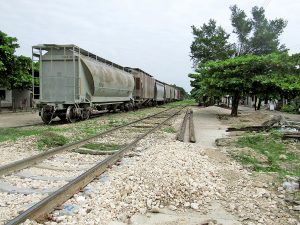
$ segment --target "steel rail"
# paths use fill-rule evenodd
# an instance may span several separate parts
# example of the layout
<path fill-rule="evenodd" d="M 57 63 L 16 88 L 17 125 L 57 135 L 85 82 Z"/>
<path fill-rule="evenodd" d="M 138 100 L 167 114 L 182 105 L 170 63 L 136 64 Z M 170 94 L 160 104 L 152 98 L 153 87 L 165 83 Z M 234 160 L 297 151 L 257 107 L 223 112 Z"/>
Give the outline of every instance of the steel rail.
<path fill-rule="evenodd" d="M 87 143 L 92 140 L 100 137 L 107 134 L 122 128 L 139 122 L 156 116 L 174 108 L 176 107 L 172 107 L 172 108 L 167 109 L 160 112 L 128 123 L 111 129 L 92 136 L 85 139 L 74 142 L 63 146 L 59 147 L 53 149 L 33 156 L 13 162 L 6 165 L 1 166 L 0 169 L 0 176 L 7 175 L 15 171 L 17 171 L 26 168 L 39 162 L 49 157 L 59 153 L 63 151 L 71 150 L 72 149 L 77 148 Z"/>
<path fill-rule="evenodd" d="M 29 219 L 39 221 L 43 221 L 48 218 L 50 212 L 51 212 L 70 198 L 76 193 L 101 174 L 110 166 L 116 163 L 128 150 L 132 148 L 142 139 L 159 128 L 171 119 L 183 109 L 181 108 L 159 124 L 150 130 L 143 134 L 114 154 L 110 156 L 101 162 L 97 164 L 82 174 L 59 189 L 48 196 L 25 211 L 18 216 L 6 223 L 6 225 L 14 225 L 19 224 Z"/>

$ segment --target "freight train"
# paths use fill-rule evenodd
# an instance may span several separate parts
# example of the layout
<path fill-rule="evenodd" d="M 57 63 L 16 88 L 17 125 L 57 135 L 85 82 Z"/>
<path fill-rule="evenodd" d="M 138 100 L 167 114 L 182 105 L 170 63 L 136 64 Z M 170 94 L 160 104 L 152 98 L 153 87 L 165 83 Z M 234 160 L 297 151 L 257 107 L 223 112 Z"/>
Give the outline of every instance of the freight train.
<path fill-rule="evenodd" d="M 56 116 L 71 123 L 80 119 L 84 120 L 89 118 L 93 109 L 116 111 L 116 110 L 127 111 L 146 106 L 152 106 L 181 99 L 180 90 L 163 82 L 157 80 L 149 74 L 138 68 L 123 67 L 89 52 L 75 45 L 65 45 L 44 44 L 32 46 L 32 56 L 33 62 L 39 61 L 39 74 L 38 81 L 33 86 L 33 94 L 35 102 L 40 106 L 39 114 L 45 123 L 50 123 Z"/>

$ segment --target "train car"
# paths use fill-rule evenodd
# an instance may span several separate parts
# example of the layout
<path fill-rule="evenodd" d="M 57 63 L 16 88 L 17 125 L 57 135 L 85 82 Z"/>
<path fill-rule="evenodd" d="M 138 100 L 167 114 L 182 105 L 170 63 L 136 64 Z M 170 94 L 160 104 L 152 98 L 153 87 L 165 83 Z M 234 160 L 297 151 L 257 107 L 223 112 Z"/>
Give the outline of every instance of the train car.
<path fill-rule="evenodd" d="M 171 86 L 167 84 L 163 84 L 165 85 L 165 100 L 166 102 L 170 102 L 171 100 Z"/>
<path fill-rule="evenodd" d="M 175 90 L 174 86 L 170 86 L 170 101 L 174 101 L 175 99 Z"/>
<path fill-rule="evenodd" d="M 134 99 L 136 104 L 135 104 L 138 108 L 141 106 L 150 106 L 154 105 L 155 99 L 155 78 L 149 74 L 138 68 L 135 68 L 125 67 L 133 74 L 135 82 L 135 86 L 133 94 Z"/>
<path fill-rule="evenodd" d="M 155 103 L 157 104 L 161 104 L 165 102 L 165 85 L 164 83 L 157 80 L 155 80 Z"/>
<path fill-rule="evenodd" d="M 175 99 L 176 101 L 181 100 L 180 90 L 176 88 L 175 89 Z"/>
<path fill-rule="evenodd" d="M 44 44 L 32 47 L 33 61 L 38 60 L 40 65 L 39 86 L 34 86 L 33 91 L 35 94 L 35 88 L 39 88 L 39 95 L 36 101 L 40 106 L 40 116 L 45 123 L 49 123 L 57 116 L 63 120 L 65 119 L 69 122 L 74 122 L 79 119 L 87 119 L 91 112 L 91 108 L 115 110 L 118 108 L 122 110 L 133 108 L 134 100 L 133 102 L 134 80 L 133 76 L 128 69 L 104 59 L 74 45 L 64 45 Z"/>

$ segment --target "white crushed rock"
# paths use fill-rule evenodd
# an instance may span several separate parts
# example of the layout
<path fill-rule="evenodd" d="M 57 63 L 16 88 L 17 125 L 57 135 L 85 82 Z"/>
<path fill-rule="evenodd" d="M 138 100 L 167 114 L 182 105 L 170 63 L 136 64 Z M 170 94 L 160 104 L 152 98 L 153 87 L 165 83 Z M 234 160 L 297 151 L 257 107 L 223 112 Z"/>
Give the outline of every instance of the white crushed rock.
<path fill-rule="evenodd" d="M 36 137 L 31 136 L 27 137 L 21 138 L 16 141 L 7 141 L 0 143 L 0 166 L 5 165 L 11 162 L 23 159 L 39 153 L 41 152 L 37 151 L 36 143 Z"/>
<path fill-rule="evenodd" d="M 0 192 L 0 200 L 1 198 L 0 207 L 0 212 L 1 210 L 0 216 L 0 224 L 3 224 L 13 217 L 17 216 L 21 211 L 26 210 L 30 206 L 36 202 L 37 202 L 48 195 L 44 194 L 34 194 L 30 195 L 18 194 L 12 194 Z M 3 199 L 4 200 L 6 201 L 4 203 Z"/>
<path fill-rule="evenodd" d="M 9 184 L 18 188 L 24 188 L 41 189 L 39 190 L 46 189 L 57 188 L 61 187 L 67 183 L 67 181 L 61 180 L 55 181 L 37 180 L 33 180 L 29 178 L 21 178 L 18 176 L 12 175 L 10 176 L 3 176 L 3 178 L 1 180 L 3 179 L 4 182 Z"/>
<path fill-rule="evenodd" d="M 65 206 L 72 205 L 76 209 L 68 215 L 59 210 L 52 213 L 53 220 L 44 224 L 108 224 L 112 221 L 130 223 L 130 217 L 136 213 L 144 214 L 149 211 L 156 212 L 163 208 L 183 212 L 188 208 L 206 214 L 211 203 L 217 201 L 229 212 L 238 217 L 241 224 L 273 224 L 277 225 L 286 224 L 298 224 L 297 220 L 287 213 L 285 208 L 281 206 L 283 200 L 263 186 L 256 184 L 253 180 L 251 174 L 238 163 L 223 156 L 219 159 L 213 159 L 207 150 L 198 145 L 175 141 L 175 135 L 159 131 L 140 142 L 133 153 L 134 157 L 124 158 L 120 164 L 114 166 L 86 187 L 85 191 L 77 194 L 63 205 Z M 28 220 L 25 224 L 36 224 Z M 176 120 L 175 127 L 181 123 Z"/>
<path fill-rule="evenodd" d="M 210 204 L 214 201 L 219 201 L 225 209 L 237 216 L 242 224 L 297 224 L 297 221 L 277 205 L 278 197 L 264 188 L 255 188 L 251 178 L 251 174 L 236 162 L 229 160 L 225 163 L 217 163 L 209 158 L 204 149 L 196 145 L 174 141 L 175 135 L 166 133 L 160 131 L 144 140 L 137 146 L 136 156 L 130 159 L 125 158 L 119 166 L 115 166 L 100 177 L 104 178 L 96 180 L 87 186 L 90 194 L 80 193 L 65 203 L 81 208 L 72 215 L 61 215 L 60 211 L 54 211 L 53 220 L 45 224 L 56 224 L 56 222 L 72 224 L 107 224 L 113 220 L 128 222 L 130 217 L 137 212 L 144 214 L 148 211 L 155 211 L 167 207 L 172 210 L 183 211 L 187 208 L 191 208 L 202 213 L 206 213 Z M 234 181 L 230 180 L 228 173 L 233 175 Z M 79 200 L 79 196 L 85 196 Z"/>

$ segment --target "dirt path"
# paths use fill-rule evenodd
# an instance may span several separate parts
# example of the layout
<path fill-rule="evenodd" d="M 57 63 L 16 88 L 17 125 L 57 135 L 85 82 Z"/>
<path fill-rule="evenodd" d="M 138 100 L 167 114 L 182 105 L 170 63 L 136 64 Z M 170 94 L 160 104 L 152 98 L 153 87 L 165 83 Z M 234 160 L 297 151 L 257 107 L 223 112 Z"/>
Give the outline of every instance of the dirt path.
<path fill-rule="evenodd" d="M 42 121 L 38 114 L 38 112 L 34 113 L 30 112 L 18 112 L 16 113 L 0 113 L 0 128 L 17 127 L 21 126 L 25 126 L 35 124 L 42 124 Z"/>
<path fill-rule="evenodd" d="M 194 114 L 194 123 L 195 131 L 196 143 L 203 148 L 211 148 L 215 146 L 215 140 L 218 138 L 224 137 L 227 133 L 225 131 L 227 127 L 226 126 L 221 124 L 217 117 L 218 114 L 225 114 L 230 112 L 229 110 L 218 107 L 212 106 L 213 107 L 201 108 L 193 108 Z"/>

